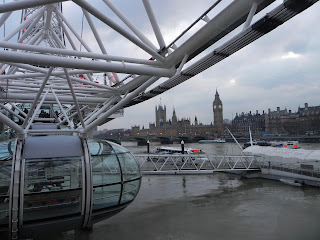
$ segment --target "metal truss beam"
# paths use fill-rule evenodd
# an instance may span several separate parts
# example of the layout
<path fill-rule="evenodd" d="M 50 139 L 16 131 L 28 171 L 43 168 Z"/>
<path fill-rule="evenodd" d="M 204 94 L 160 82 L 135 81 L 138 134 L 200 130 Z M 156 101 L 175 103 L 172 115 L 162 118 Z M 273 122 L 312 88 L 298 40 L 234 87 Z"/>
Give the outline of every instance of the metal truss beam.
<path fill-rule="evenodd" d="M 233 156 L 235 155 L 230 156 L 208 155 L 202 154 L 200 155 L 192 154 L 135 154 L 141 169 L 142 173 L 149 174 L 178 174 L 203 173 L 205 174 L 217 172 L 229 172 L 236 171 L 234 172 L 260 171 L 260 166 L 254 156 Z"/>
<path fill-rule="evenodd" d="M 142 9 L 156 39 L 149 38 L 150 33 L 133 21 L 128 14 L 115 3 L 108 0 L 104 0 L 102 5 L 94 1 L 84 0 L 69 1 L 67 5 L 80 9 L 83 20 L 82 29 L 62 11 L 63 1 L 51 0 L 23 0 L 0 4 L 0 29 L 4 29 L 7 23 L 14 20 L 14 11 L 22 10 L 21 22 L 10 28 L 0 42 L 0 101 L 2 109 L 24 122 L 21 127 L 1 112 L 0 121 L 22 134 L 36 134 L 38 130 L 32 130 L 33 120 L 52 121 L 58 125 L 67 123 L 70 133 L 86 135 L 98 126 L 110 120 L 111 116 L 118 111 L 147 100 L 164 92 L 195 76 L 266 34 L 314 4 L 318 0 L 287 0 L 272 10 L 264 17 L 252 24 L 252 18 L 275 0 L 249 0 L 233 1 L 218 12 L 216 6 L 223 1 L 217 0 L 185 30 L 170 44 L 166 45 L 159 18 L 160 14 L 153 10 L 150 0 L 143 0 Z M 130 46 L 138 52 L 132 56 L 128 54 L 111 55 L 107 52 L 114 52 L 106 36 L 117 36 L 123 45 Z M 42 104 L 50 104 L 51 117 L 47 119 L 37 116 Z M 200 58 L 199 54 L 220 40 L 220 46 Z M 27 106 L 30 110 L 26 115 L 18 106 Z M 102 6 L 113 12 L 115 16 L 107 15 Z M 242 31 L 234 30 L 243 23 Z M 234 37 L 222 39 L 232 32 Z M 52 113 L 53 109 L 60 109 L 59 113 Z M 55 134 L 60 130 L 50 131 L 50 134 Z M 197 31 L 190 32 L 196 25 Z M 208 18 L 212 12 L 214 17 Z M 232 167 L 231 162 L 226 162 Z"/>
<path fill-rule="evenodd" d="M 249 27 L 248 27 L 227 41 L 222 44 L 214 50 L 179 73 L 178 73 L 163 83 L 147 92 L 140 95 L 127 105 L 126 107 L 134 105 L 142 102 L 161 94 L 191 78 L 230 56 L 234 53 L 248 45 L 259 38 L 273 30 L 282 24 L 289 20 L 300 12 L 314 4 L 319 0 L 307 1 L 308 3 L 299 8 L 299 11 L 293 11 L 291 6 L 299 3 L 294 0 L 289 0 L 280 5 Z"/>

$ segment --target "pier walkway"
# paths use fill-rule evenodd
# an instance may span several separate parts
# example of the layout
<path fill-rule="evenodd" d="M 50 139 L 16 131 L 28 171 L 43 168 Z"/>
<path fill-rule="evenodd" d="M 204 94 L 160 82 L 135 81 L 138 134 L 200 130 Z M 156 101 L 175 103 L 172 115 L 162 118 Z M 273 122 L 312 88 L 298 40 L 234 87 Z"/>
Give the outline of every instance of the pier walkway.
<path fill-rule="evenodd" d="M 305 184 L 315 186 L 320 186 L 320 169 L 316 168 L 312 169 L 307 169 L 302 166 L 280 163 L 271 163 L 268 161 L 263 161 L 259 160 L 259 156 L 231 155 L 213 155 L 201 154 L 203 155 L 185 154 L 134 154 L 140 166 L 141 173 L 145 175 L 174 174 L 211 174 L 215 172 L 223 172 L 240 174 L 244 174 L 248 177 L 260 177 L 270 179 L 279 180 L 284 178 L 303 181 Z"/>
<path fill-rule="evenodd" d="M 232 155 L 228 156 L 216 155 L 212 155 L 200 154 L 202 155 L 180 154 L 134 154 L 140 166 L 142 174 L 202 174 L 200 173 L 206 174 L 216 172 L 230 172 L 239 173 L 249 171 L 260 171 L 260 167 L 254 156 Z"/>
<path fill-rule="evenodd" d="M 270 166 L 265 162 L 260 164 L 260 168 L 263 169 L 271 169 L 285 172 L 289 173 L 302 175 L 315 178 L 318 178 L 320 182 L 320 170 L 318 169 L 304 169 L 300 167 L 296 167 L 288 165 L 280 164 L 273 164 Z"/>
<path fill-rule="evenodd" d="M 289 179 L 296 181 L 303 184 L 318 187 L 320 187 L 320 170 L 319 168 L 307 169 L 303 167 L 303 164 L 299 166 L 294 165 L 290 164 L 276 163 L 270 164 L 270 166 L 268 162 L 260 162 L 261 175 L 260 177 L 274 180 Z"/>

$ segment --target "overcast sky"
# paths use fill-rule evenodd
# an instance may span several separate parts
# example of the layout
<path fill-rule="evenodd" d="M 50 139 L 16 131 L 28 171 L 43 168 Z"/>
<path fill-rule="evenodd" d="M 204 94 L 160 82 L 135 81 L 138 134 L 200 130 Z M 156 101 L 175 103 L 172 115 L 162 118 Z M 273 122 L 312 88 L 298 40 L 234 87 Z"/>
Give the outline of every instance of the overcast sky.
<path fill-rule="evenodd" d="M 193 123 L 195 115 L 203 124 L 210 124 L 213 120 L 212 102 L 217 88 L 223 103 L 224 117 L 231 120 L 237 113 L 245 112 L 268 111 L 268 107 L 274 111 L 278 106 L 282 109 L 286 108 L 294 112 L 306 102 L 311 106 L 320 105 L 320 39 L 320 29 L 318 25 L 320 9 L 320 2 L 282 25 L 275 30 L 198 75 L 161 95 L 135 106 L 125 109 L 124 117 L 116 119 L 106 124 L 102 128 L 112 129 L 117 128 L 130 128 L 134 125 L 139 125 L 148 128 L 150 122 L 155 122 L 155 106 L 161 104 L 167 106 L 167 118 L 171 118 L 173 109 L 175 108 L 178 119 L 190 117 Z M 206 10 L 215 1 L 209 0 L 194 1 L 190 0 L 150 0 L 166 43 L 167 45 Z M 141 0 L 122 0 L 112 2 L 156 45 L 157 43 L 148 20 Z M 150 56 L 142 51 L 137 51 L 133 44 L 126 44 L 121 36 L 111 31 L 106 31 L 102 23 L 99 32 L 104 40 L 107 51 L 112 55 L 122 55 L 139 57 L 147 60 Z M 79 28 L 81 24 L 81 11 L 71 2 L 64 2 L 64 14 Z M 84 22 L 83 38 L 89 43 L 94 41 L 93 36 L 86 32 L 88 28 Z M 117 17 L 101 2 L 102 10 L 111 18 L 117 21 Z M 224 0 L 216 10 L 209 14 L 210 18 L 222 7 L 230 2 L 230 0 Z M 253 19 L 255 21 L 273 8 L 273 6 Z M 280 0 L 271 6 L 284 2 Z M 95 4 L 97 0 L 93 0 L 89 3 Z M 211 51 L 219 45 L 210 48 Z M 92 45 L 93 51 L 97 49 Z M 191 33 L 197 30 L 196 27 Z"/>
<path fill-rule="evenodd" d="M 148 128 L 149 122 L 155 122 L 155 106 L 161 103 L 167 107 L 167 118 L 171 118 L 174 107 L 178 118 L 190 117 L 193 122 L 195 115 L 199 121 L 205 124 L 210 124 L 213 120 L 212 103 L 214 99 L 214 95 L 217 88 L 223 103 L 224 117 L 231 120 L 237 113 L 245 112 L 268 111 L 269 107 L 273 112 L 278 106 L 282 109 L 286 108 L 295 112 L 299 106 L 303 107 L 306 102 L 311 106 L 320 105 L 320 28 L 316 26 L 319 20 L 320 4 L 316 3 L 315 5 L 282 25 L 275 30 L 259 39 L 253 43 L 202 73 L 159 96 L 133 107 L 125 109 L 124 117 L 114 120 L 102 127 L 109 129 L 116 128 L 129 128 L 134 125 L 144 126 Z M 170 18 L 171 12 L 163 13 L 162 19 Z M 197 1 L 197 5 L 204 3 L 205 9 L 208 5 L 208 1 Z M 179 18 L 183 27 L 185 17 Z M 173 1 L 177 3 L 186 1 Z"/>

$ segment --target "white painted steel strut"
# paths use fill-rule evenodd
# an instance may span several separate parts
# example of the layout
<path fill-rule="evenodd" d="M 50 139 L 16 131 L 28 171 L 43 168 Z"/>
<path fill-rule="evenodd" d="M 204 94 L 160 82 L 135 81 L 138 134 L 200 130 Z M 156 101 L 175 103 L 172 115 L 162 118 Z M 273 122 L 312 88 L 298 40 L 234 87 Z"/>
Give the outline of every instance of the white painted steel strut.
<path fill-rule="evenodd" d="M 61 1 L 55 0 L 26 0 L 22 1 L 12 1 L 0 4 L 0 30 L 6 30 L 0 40 L 0 100 L 1 106 L 0 121 L 16 131 L 26 136 L 40 130 L 32 130 L 32 126 L 42 118 L 37 118 L 41 103 L 45 106 L 50 105 L 50 109 L 60 109 L 58 115 L 50 113 L 55 125 L 67 124 L 63 131 L 87 135 L 97 127 L 112 119 L 115 113 L 133 105 L 145 101 L 174 87 L 217 63 L 258 38 L 262 36 L 314 4 L 318 0 L 286 0 L 278 6 L 269 5 L 275 0 L 251 0 L 231 1 L 220 7 L 224 1 L 217 0 L 201 15 L 193 19 L 187 19 L 191 24 L 175 40 L 167 45 L 160 12 L 155 10 L 153 4 L 148 0 L 143 0 L 139 10 L 146 13 L 138 17 L 145 17 L 143 24 L 149 23 L 154 37 L 133 19 L 135 12 L 128 12 L 119 5 L 108 0 L 94 2 L 86 0 Z M 111 43 L 113 39 L 117 39 L 116 44 L 121 42 L 122 46 L 130 46 L 136 54 L 116 53 Z M 256 22 L 252 20 L 255 15 L 270 6 L 274 8 L 265 16 Z M 242 30 L 227 40 L 221 40 L 243 24 Z M 75 19 L 84 18 L 84 32 L 80 30 Z M 220 39 L 222 43 L 212 52 L 205 51 Z M 9 117 L 14 115 L 16 119 L 24 120 L 22 126 Z M 46 131 L 56 135 L 61 129 Z M 26 115 L 23 111 L 23 106 L 31 110 Z M 22 11 L 20 23 L 16 16 Z M 84 47 L 81 51 L 76 48 L 78 44 Z M 203 58 L 198 57 L 203 52 L 207 52 Z M 76 9 L 71 13 L 65 14 L 71 9 Z M 169 6 L 162 6 L 162 12 Z M 68 113 L 63 109 L 72 109 Z M 113 55 L 109 55 L 110 49 Z"/>

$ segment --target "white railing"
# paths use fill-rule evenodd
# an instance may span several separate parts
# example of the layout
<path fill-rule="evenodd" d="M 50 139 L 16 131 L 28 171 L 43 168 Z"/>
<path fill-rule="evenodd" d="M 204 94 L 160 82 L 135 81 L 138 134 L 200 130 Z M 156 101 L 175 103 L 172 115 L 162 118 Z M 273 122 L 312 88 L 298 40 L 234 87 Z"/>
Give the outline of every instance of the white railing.
<path fill-rule="evenodd" d="M 228 156 L 214 155 L 205 155 L 183 154 L 134 154 L 140 166 L 141 172 L 150 174 L 152 173 L 156 174 L 161 173 L 171 173 L 175 174 L 182 173 L 208 173 L 230 171 L 255 171 L 260 170 L 259 165 L 254 156 L 248 156 L 232 155 Z"/>
<path fill-rule="evenodd" d="M 265 161 L 260 163 L 260 166 L 261 168 L 272 169 L 286 172 L 303 175 L 311 177 L 320 178 L 320 170 L 319 168 L 309 169 L 302 168 L 298 166 L 293 164 L 275 163 L 270 163 L 270 161 Z"/>

